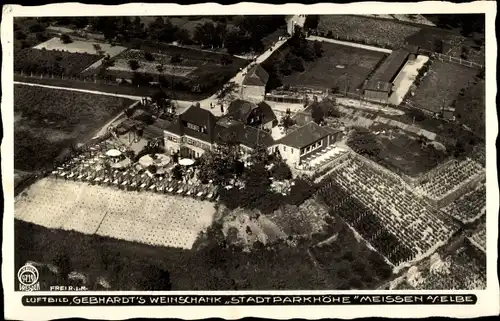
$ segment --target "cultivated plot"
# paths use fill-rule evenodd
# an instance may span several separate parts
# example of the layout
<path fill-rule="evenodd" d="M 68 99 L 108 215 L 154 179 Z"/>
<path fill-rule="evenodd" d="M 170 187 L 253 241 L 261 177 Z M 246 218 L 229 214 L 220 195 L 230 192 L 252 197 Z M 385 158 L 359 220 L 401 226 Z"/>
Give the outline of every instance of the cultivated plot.
<path fill-rule="evenodd" d="M 90 185 L 85 183 L 45 178 L 32 185 L 16 199 L 15 208 L 15 218 L 32 223 L 50 228 L 72 230 L 86 234 L 95 234 L 124 240 L 140 242 L 151 245 L 190 249 L 198 234 L 212 223 L 212 218 L 215 212 L 213 203 L 193 199 L 167 195 L 162 195 L 146 192 L 127 192 L 108 187 Z"/>

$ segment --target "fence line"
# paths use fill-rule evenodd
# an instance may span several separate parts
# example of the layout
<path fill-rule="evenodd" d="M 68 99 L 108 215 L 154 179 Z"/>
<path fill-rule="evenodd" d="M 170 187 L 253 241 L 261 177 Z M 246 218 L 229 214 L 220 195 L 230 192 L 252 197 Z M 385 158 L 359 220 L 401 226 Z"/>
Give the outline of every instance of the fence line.
<path fill-rule="evenodd" d="M 430 51 L 425 49 L 419 49 L 419 53 L 423 53 L 434 57 L 444 62 L 448 62 L 457 64 L 471 68 L 479 69 L 483 69 L 481 68 L 485 67 L 481 64 L 459 58 L 458 58 L 444 54 L 439 53 Z"/>

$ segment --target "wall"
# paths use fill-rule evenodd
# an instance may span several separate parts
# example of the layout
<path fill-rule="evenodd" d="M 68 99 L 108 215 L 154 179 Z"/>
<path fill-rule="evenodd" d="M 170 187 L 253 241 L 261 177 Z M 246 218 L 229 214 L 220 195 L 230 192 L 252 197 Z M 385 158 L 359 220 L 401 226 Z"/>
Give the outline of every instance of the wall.
<path fill-rule="evenodd" d="M 365 90 L 364 92 L 364 96 L 369 99 L 372 99 L 384 101 L 388 100 L 389 96 L 390 95 L 386 92 L 369 90 Z"/>
<path fill-rule="evenodd" d="M 329 146 L 329 136 L 327 136 L 317 141 L 322 141 L 322 145 L 319 147 L 310 151 L 310 152 L 300 155 L 300 160 L 301 162 L 308 157 L 316 153 L 325 149 Z M 315 144 L 317 142 L 316 140 Z"/>
<path fill-rule="evenodd" d="M 300 160 L 300 153 L 299 149 L 283 145 L 284 144 L 279 144 L 274 146 L 274 151 L 277 147 L 280 154 L 285 161 L 289 166 L 294 166 L 298 164 Z"/>
<path fill-rule="evenodd" d="M 256 100 L 259 102 L 264 100 L 265 98 L 265 87 L 263 86 L 256 86 L 242 85 L 242 87 L 241 94 L 243 99 L 252 100 Z"/>
<path fill-rule="evenodd" d="M 207 150 L 201 147 L 192 145 L 193 144 L 188 143 L 188 139 L 200 144 L 201 144 L 207 148 L 211 148 L 211 146 L 206 142 L 193 138 L 189 136 L 183 136 L 181 137 L 177 135 L 167 132 L 165 132 L 165 139 L 164 137 L 166 154 L 171 154 L 177 152 L 181 147 L 185 147 L 190 149 L 201 156 Z M 175 137 L 179 142 L 174 142 L 168 139 L 168 135 L 169 136 Z"/>

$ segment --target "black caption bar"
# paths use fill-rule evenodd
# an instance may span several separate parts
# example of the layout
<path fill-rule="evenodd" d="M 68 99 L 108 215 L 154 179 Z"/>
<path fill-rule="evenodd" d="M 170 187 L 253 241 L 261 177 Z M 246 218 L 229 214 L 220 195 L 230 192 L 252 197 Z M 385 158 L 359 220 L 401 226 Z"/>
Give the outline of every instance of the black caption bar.
<path fill-rule="evenodd" d="M 415 305 L 473 305 L 477 303 L 477 296 L 472 294 L 410 295 L 386 295 L 369 294 L 365 295 L 38 295 L 28 295 L 22 297 L 23 306 L 112 306 L 185 305 L 200 305 L 204 306 L 211 305 L 350 305 L 385 305 L 392 304 Z"/>

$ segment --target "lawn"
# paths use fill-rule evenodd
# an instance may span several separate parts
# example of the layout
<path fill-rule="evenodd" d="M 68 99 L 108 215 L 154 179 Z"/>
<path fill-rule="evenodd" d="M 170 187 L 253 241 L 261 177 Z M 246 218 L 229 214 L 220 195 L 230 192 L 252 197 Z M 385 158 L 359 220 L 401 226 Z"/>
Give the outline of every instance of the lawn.
<path fill-rule="evenodd" d="M 468 126 L 477 135 L 485 139 L 486 127 L 485 115 L 486 111 L 485 92 L 485 83 L 483 79 L 472 85 L 465 91 L 464 95 L 457 100 L 455 105 L 456 109 L 456 116 L 458 121 Z"/>
<path fill-rule="evenodd" d="M 16 199 L 15 210 L 15 218 L 47 227 L 81 232 L 85 234 L 94 234 L 143 243 L 152 245 L 190 249 L 196 239 L 199 232 L 207 228 L 212 222 L 212 217 L 215 212 L 214 204 L 210 202 L 184 198 L 179 196 L 165 195 L 148 192 L 143 193 L 122 191 L 106 186 L 96 186 L 81 182 L 74 182 L 70 180 L 59 180 L 52 178 L 45 178 L 38 181 L 27 189 Z"/>
<path fill-rule="evenodd" d="M 72 144 L 81 142 L 93 136 L 98 129 L 114 116 L 130 105 L 133 101 L 126 99 L 83 93 L 20 85 L 16 85 L 14 91 L 14 110 L 16 117 L 15 125 L 14 154 L 15 168 L 28 171 L 42 169 L 52 164 L 54 158 L 66 148 Z"/>
<path fill-rule="evenodd" d="M 425 109 L 437 112 L 444 106 L 449 107 L 458 96 L 461 89 L 469 87 L 479 70 L 455 64 L 434 60 L 428 73 L 421 81 L 421 84 L 416 88 L 414 96 L 409 99 L 416 106 Z"/>
<path fill-rule="evenodd" d="M 337 86 L 342 92 L 346 89 L 355 93 L 355 89 L 362 85 L 371 72 L 384 57 L 384 53 L 330 43 L 322 42 L 323 55 L 312 62 L 304 62 L 305 71 L 301 73 L 296 72 L 289 76 L 284 76 L 282 80 L 283 84 L 300 87 L 301 86 L 317 88 L 330 89 Z M 280 55 L 279 53 L 272 55 Z"/>
<path fill-rule="evenodd" d="M 381 150 L 378 156 L 378 162 L 391 170 L 411 176 L 416 176 L 433 168 L 446 159 L 446 152 L 437 150 L 432 147 L 422 147 L 417 138 L 401 130 L 393 130 L 392 135 L 387 134 L 378 134 L 377 139 L 381 146 Z"/>
<path fill-rule="evenodd" d="M 326 36 L 330 31 L 333 38 L 375 45 L 392 48 L 397 48 L 403 45 L 405 38 L 419 31 L 419 27 L 401 23 L 395 20 L 381 19 L 371 17 L 350 15 L 322 15 L 319 20 L 318 31 Z"/>

